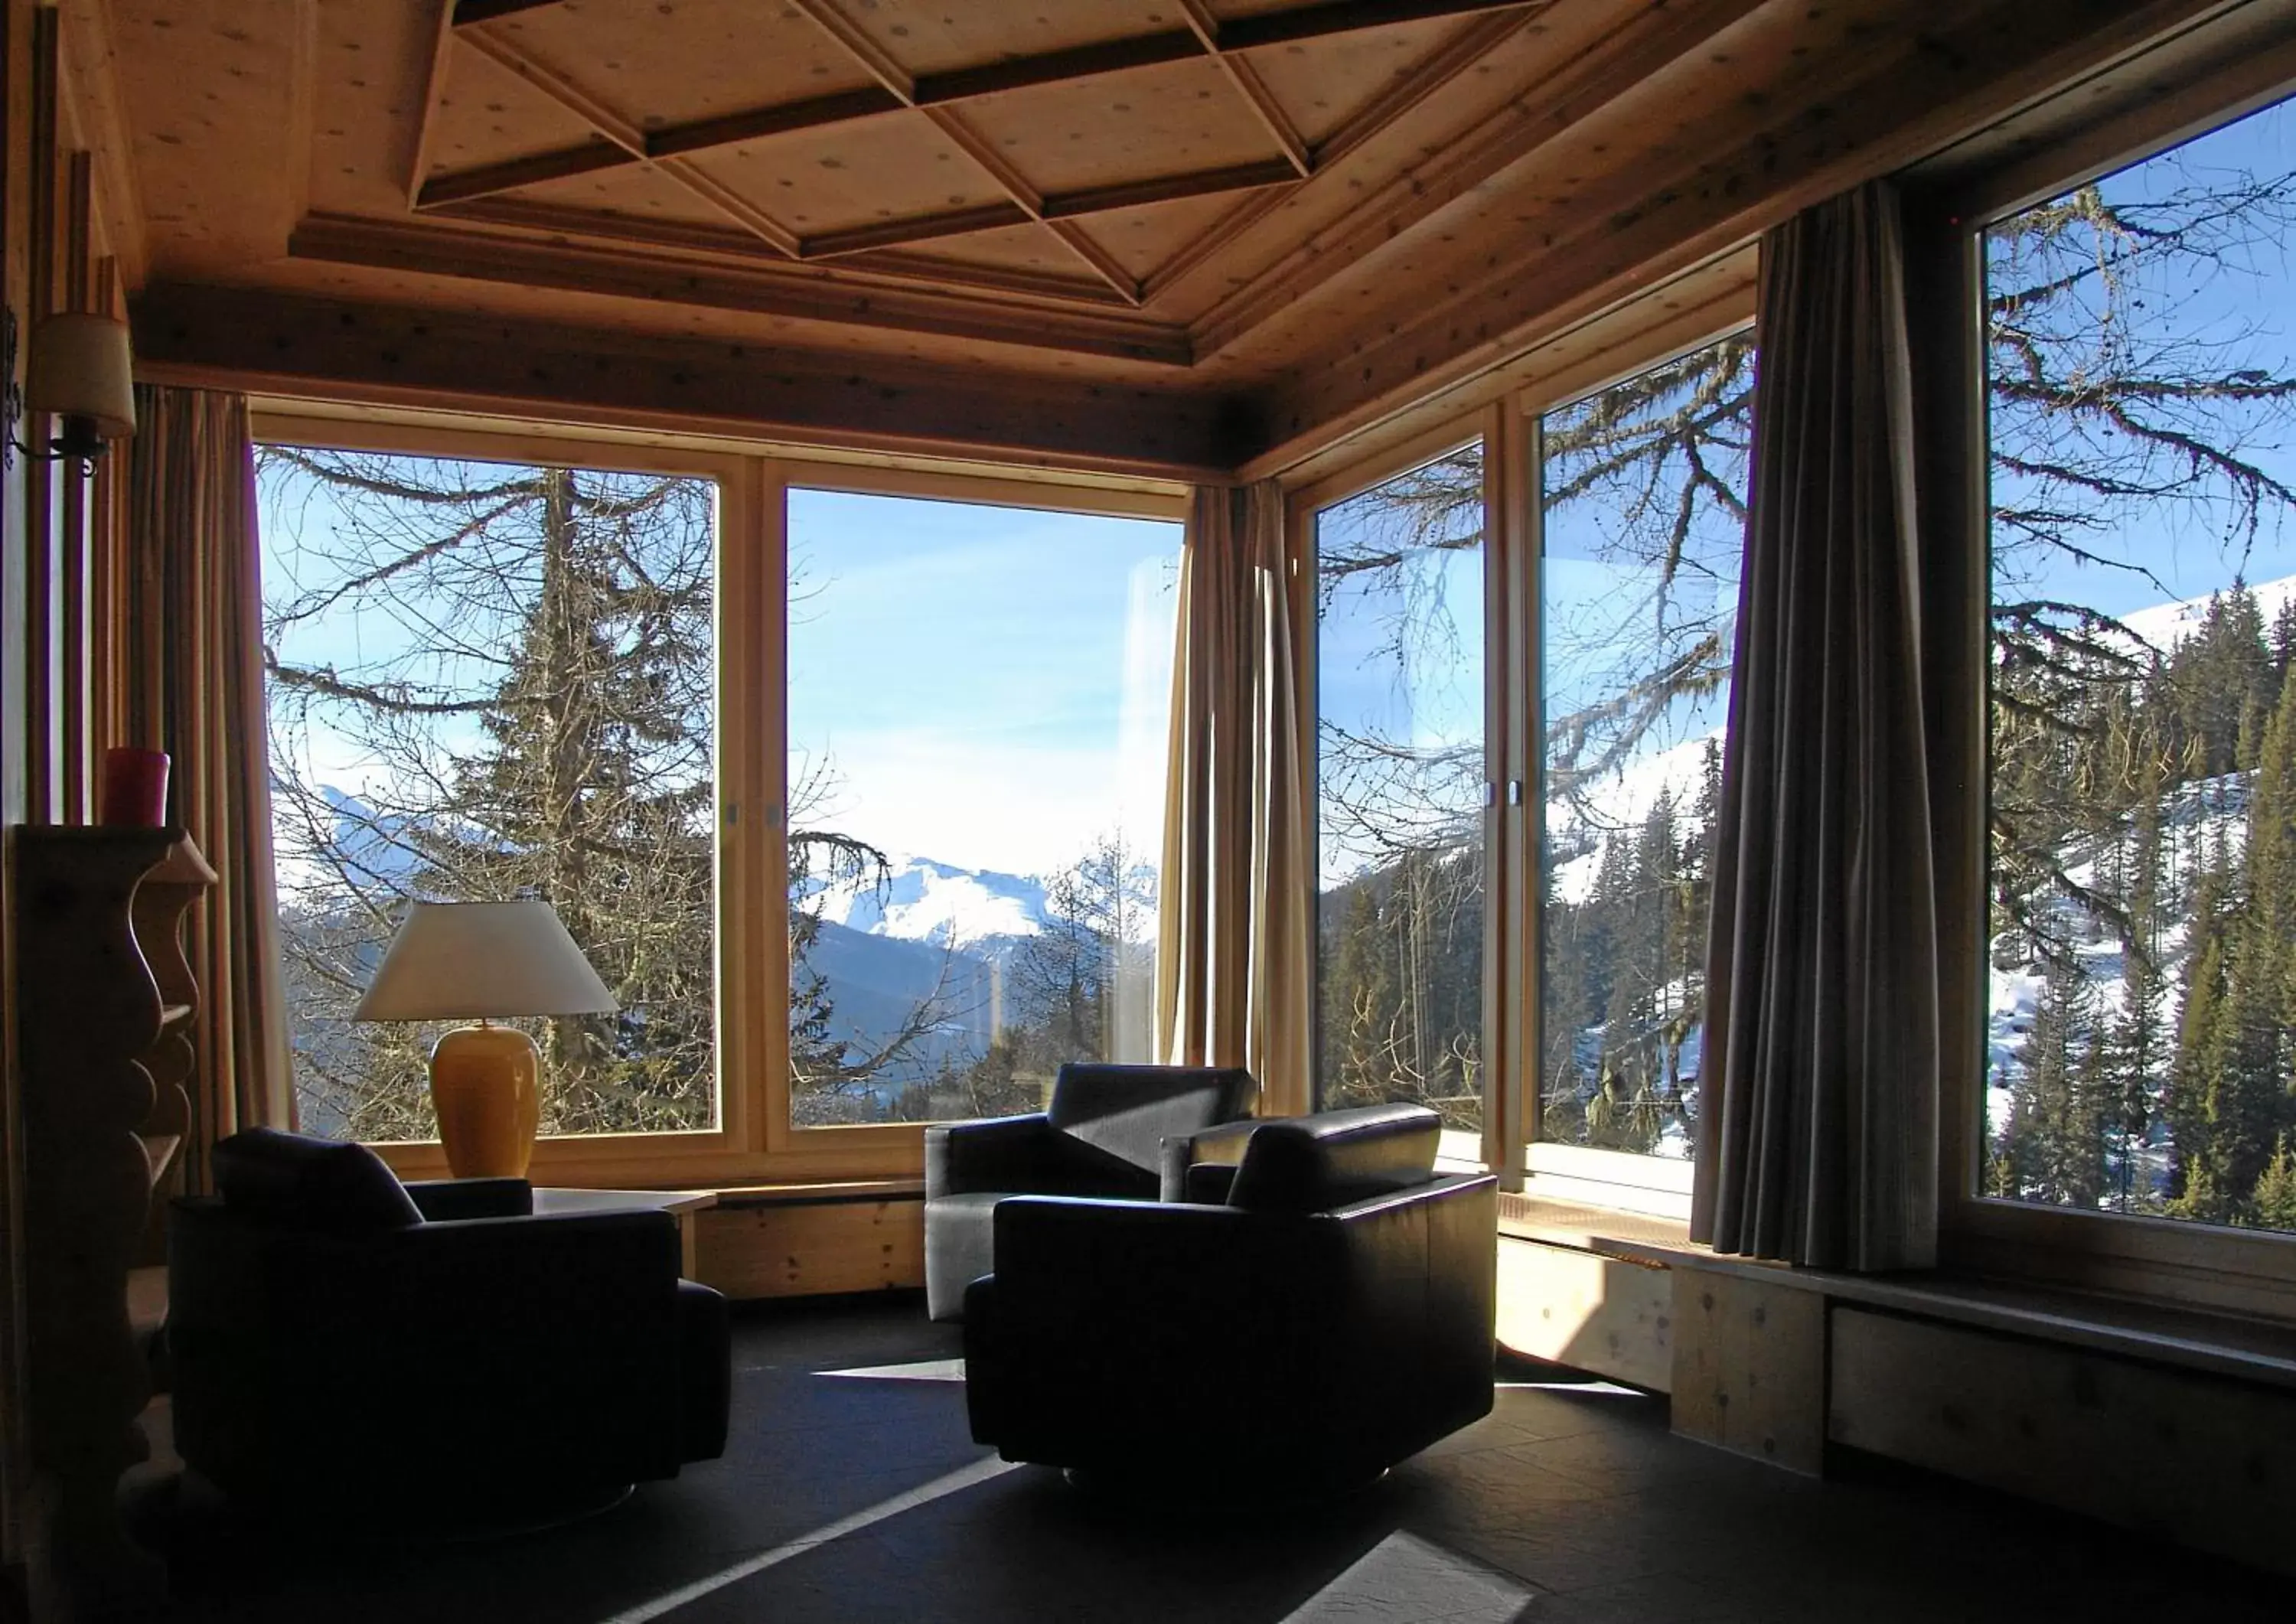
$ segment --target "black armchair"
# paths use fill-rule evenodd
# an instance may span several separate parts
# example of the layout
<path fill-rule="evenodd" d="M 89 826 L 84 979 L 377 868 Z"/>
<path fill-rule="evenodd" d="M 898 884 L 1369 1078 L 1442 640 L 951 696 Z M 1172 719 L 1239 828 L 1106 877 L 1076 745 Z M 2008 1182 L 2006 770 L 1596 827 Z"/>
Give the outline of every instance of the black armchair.
<path fill-rule="evenodd" d="M 924 1236 L 928 1312 L 934 1320 L 953 1319 L 963 1313 L 965 1287 L 993 1265 L 993 1208 L 1004 1197 L 1021 1193 L 1155 1199 L 1168 1177 L 1167 1164 L 1185 1166 L 1195 1135 L 1249 1116 L 1259 1090 L 1256 1081 L 1242 1069 L 1084 1063 L 1064 1064 L 1057 1074 L 1046 1112 L 935 1126 L 927 1131 Z"/>
<path fill-rule="evenodd" d="M 1028 1197 L 1007 1200 L 995 1210 L 996 1273 L 970 1287 L 964 1334 L 972 1435 L 1007 1459 L 1059 1465 L 1092 1477 L 1201 1497 L 1205 1487 L 1201 1443 L 1216 1444 L 1226 1488 L 1241 1493 L 1318 1492 L 1357 1484 L 1489 1411 L 1493 1398 L 1496 1180 L 1431 1173 L 1440 1120 L 1423 1107 L 1384 1106 L 1261 1124 L 1252 1131 L 1223 1204 Z"/>
<path fill-rule="evenodd" d="M 675 1476 L 681 1464 L 723 1452 L 731 1369 L 726 1306 L 718 1292 L 683 1279 L 675 1218 L 655 1210 L 535 1216 L 524 1179 L 484 1179 L 405 1185 L 366 1148 L 258 1129 L 222 1142 L 215 1153 L 219 1197 L 176 1201 L 169 1230 L 170 1308 L 168 1329 L 176 1448 L 186 1462 L 234 1498 L 328 1516 L 450 1521 L 607 1498 L 635 1480 Z"/>

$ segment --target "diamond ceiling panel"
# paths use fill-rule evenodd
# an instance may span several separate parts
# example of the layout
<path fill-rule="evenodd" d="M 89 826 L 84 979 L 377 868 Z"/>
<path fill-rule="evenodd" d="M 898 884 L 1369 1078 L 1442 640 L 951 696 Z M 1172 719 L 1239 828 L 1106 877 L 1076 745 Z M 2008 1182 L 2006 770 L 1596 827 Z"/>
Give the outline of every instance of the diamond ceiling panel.
<path fill-rule="evenodd" d="M 1016 91 L 964 104 L 961 116 L 1029 181 L 1043 192 L 1057 193 L 1265 160 L 1281 155 L 1272 138 L 1218 65 L 1205 59 Z"/>

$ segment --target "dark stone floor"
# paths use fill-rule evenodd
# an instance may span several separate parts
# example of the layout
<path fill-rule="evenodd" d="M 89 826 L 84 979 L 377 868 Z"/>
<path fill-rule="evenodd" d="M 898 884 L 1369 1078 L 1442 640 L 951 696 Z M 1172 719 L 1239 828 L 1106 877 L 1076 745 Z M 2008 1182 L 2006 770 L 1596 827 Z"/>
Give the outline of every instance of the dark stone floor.
<path fill-rule="evenodd" d="M 737 1310 L 734 1435 L 726 1458 L 651 1486 L 603 1516 L 539 1532 L 462 1543 L 363 1541 L 249 1528 L 190 1497 L 174 1525 L 201 1560 L 182 1562 L 173 1620 L 416 1624 L 543 1620 L 607 1624 L 842 1621 L 1406 1620 L 1475 1624 L 1702 1620 L 2005 1621 L 2154 1617 L 2285 1623 L 2296 1587 L 2125 1533 L 1909 1472 L 1857 1464 L 1841 1480 L 1816 1483 L 1670 1437 L 1662 1400 L 1601 1386 L 1508 1386 L 1492 1415 L 1347 1501 L 1316 1512 L 1152 1521 L 1035 1468 L 1005 1468 L 967 1438 L 960 1382 L 830 1376 L 822 1372 L 954 1357 L 955 1331 L 925 1323 L 918 1299 L 886 1297 Z M 1217 1441 L 1175 1439 L 1218 1471 Z"/>

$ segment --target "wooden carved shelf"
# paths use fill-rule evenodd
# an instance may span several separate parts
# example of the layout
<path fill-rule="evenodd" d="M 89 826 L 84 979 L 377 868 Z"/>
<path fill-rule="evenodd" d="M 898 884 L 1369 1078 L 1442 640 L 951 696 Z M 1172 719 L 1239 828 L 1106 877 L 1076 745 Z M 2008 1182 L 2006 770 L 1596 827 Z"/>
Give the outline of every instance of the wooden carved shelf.
<path fill-rule="evenodd" d="M 136 1420 L 148 1397 L 148 1376 L 131 1330 L 126 1285 L 154 1191 L 190 1128 L 189 1082 L 196 1059 L 189 1033 L 199 991 L 181 947 L 182 918 L 217 877 L 183 830 L 20 825 L 8 831 L 22 1161 L 24 1466 L 33 1481 L 23 1538 L 37 1615 L 94 1620 L 137 1610 L 165 1588 L 159 1562 L 127 1538 L 118 1520 L 119 1477 L 148 1452 Z"/>

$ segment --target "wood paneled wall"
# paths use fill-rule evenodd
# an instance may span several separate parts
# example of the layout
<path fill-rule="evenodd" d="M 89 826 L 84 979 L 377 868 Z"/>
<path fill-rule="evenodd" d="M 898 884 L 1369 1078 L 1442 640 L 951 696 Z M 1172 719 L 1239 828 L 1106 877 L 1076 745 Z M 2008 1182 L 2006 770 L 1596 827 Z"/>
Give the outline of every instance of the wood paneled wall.
<path fill-rule="evenodd" d="M 103 461 L 93 478 L 11 451 L 0 477 L 0 824 L 90 821 L 94 812 L 94 765 L 103 746 L 119 741 L 117 697 L 106 675 L 124 557 L 115 458 Z M 42 316 L 59 310 L 97 310 L 125 317 L 124 291 L 109 243 L 108 216 L 70 69 L 73 36 L 65 14 L 31 0 L 0 0 L 0 128 L 4 128 L 4 160 L 0 160 L 0 297 L 15 325 L 16 344 L 5 385 L 12 394 L 21 388 L 30 333 Z M 24 1349 L 19 1166 L 20 1162 L 12 941 L 0 936 L 0 1021 L 4 1026 L 4 1077 L 0 1081 L 0 1567 L 10 1577 L 20 1572 L 23 1498 L 21 1376 Z M 12 424 L 15 437 L 37 447 L 56 431 L 52 420 L 37 416 Z M 6 878 L 0 875 L 0 921 L 12 916 Z"/>

